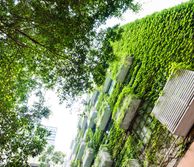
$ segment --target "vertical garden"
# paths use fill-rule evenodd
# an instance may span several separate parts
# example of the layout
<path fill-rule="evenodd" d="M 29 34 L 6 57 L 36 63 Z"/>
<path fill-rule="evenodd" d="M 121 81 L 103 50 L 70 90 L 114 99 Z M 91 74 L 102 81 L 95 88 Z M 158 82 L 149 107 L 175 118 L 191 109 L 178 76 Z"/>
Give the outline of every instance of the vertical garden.
<path fill-rule="evenodd" d="M 106 76 L 110 78 L 115 82 L 112 85 L 112 91 L 108 93 L 103 91 L 103 85 L 97 88 L 100 93 L 95 107 L 97 111 L 96 123 L 101 117 L 103 112 L 106 112 L 105 104 L 109 105 L 111 112 L 110 120 L 105 130 L 100 130 L 97 123 L 95 130 L 87 129 L 85 133 L 86 139 L 87 147 L 91 147 L 96 151 L 95 156 L 98 155 L 99 148 L 106 147 L 112 158 L 113 162 L 113 166 L 124 167 L 129 165 L 131 159 L 137 159 L 141 166 L 165 166 L 173 160 L 177 160 L 181 157 L 185 150 L 185 146 L 186 138 L 176 136 L 170 133 L 151 113 L 156 101 L 161 94 L 165 84 L 172 73 L 178 69 L 183 69 L 194 70 L 194 0 L 180 5 L 151 15 L 131 23 L 119 28 L 122 32 L 120 39 L 112 44 L 114 54 L 116 58 L 110 65 Z M 136 114 L 127 130 L 120 127 L 120 122 L 123 118 L 123 113 L 116 117 L 118 110 L 121 113 L 132 104 L 130 100 L 135 98 L 140 99 Z M 118 74 L 128 60 L 128 57 L 132 57 L 132 61 L 125 77 L 125 80 L 119 82 Z M 80 139 L 84 139 L 84 134 L 78 135 Z M 92 103 L 86 104 L 92 108 Z M 88 116 L 92 109 L 87 111 Z M 93 162 L 95 167 L 96 161 Z M 77 151 L 80 151 L 78 146 Z M 74 162 L 77 161 L 75 157 Z"/>

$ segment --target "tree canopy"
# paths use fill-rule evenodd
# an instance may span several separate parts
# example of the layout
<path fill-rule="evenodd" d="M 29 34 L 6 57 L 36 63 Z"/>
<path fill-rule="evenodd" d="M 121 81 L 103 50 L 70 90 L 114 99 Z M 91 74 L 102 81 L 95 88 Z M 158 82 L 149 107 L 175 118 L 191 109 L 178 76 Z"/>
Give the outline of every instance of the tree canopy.
<path fill-rule="evenodd" d="M 26 166 L 28 156 L 36 156 L 42 151 L 46 143 L 47 131 L 41 127 L 40 122 L 41 118 L 49 116 L 49 109 L 44 106 L 44 101 L 41 95 L 40 101 L 31 108 L 27 104 L 29 93 L 34 90 L 38 90 L 41 82 L 49 88 L 57 85 L 59 95 L 62 100 L 74 96 L 91 88 L 94 83 L 98 84 L 102 83 L 108 66 L 108 62 L 114 59 L 110 42 L 119 39 L 119 33 L 116 28 L 99 31 L 98 28 L 102 24 L 109 18 L 113 16 L 118 16 L 124 11 L 129 8 L 133 10 L 137 10 L 137 5 L 134 4 L 132 0 L 99 0 L 95 1 L 87 0 L 58 0 L 54 1 L 50 0 L 8 0 L 4 1 L 0 1 L 0 103 L 0 162 L 5 166 Z"/>
<path fill-rule="evenodd" d="M 64 163 L 65 154 L 64 153 L 60 151 L 56 151 L 54 150 L 54 146 L 50 145 L 52 146 L 48 146 L 44 151 L 39 158 L 40 166 L 41 167 L 46 167 L 58 165 L 63 165 Z"/>
<path fill-rule="evenodd" d="M 31 106 L 27 105 L 27 101 L 20 103 L 15 104 L 14 108 L 1 108 L 0 117 L 0 166 L 28 166 L 28 162 L 27 161 L 29 156 L 33 157 L 39 155 L 43 150 L 43 149 L 47 143 L 45 138 L 50 134 L 40 123 L 41 118 L 48 118 L 50 111 L 47 107 L 44 106 L 44 100 L 41 93 L 37 91 L 37 98 L 40 99 Z"/>
<path fill-rule="evenodd" d="M 136 11 L 137 5 L 132 4 L 132 0 L 120 0 L 116 1 L 112 0 L 101 1 L 103 0 L 92 1 L 88 0 L 76 1 L 67 1 L 59 0 L 55 1 L 45 0 L 40 1 L 36 0 L 29 1 L 25 0 L 15 1 L 10 0 L 8 1 L 1 1 L 0 10 L 0 21 L 1 43 L 3 49 L 2 54 L 3 59 L 8 56 L 4 54 L 8 54 L 13 57 L 18 62 L 38 76 L 49 86 L 58 83 L 61 94 L 65 97 L 68 95 L 73 96 L 91 87 L 96 71 L 99 74 L 103 72 L 108 67 L 106 61 L 113 58 L 112 55 L 108 55 L 111 50 L 107 43 L 112 40 L 106 38 L 106 31 L 103 33 L 97 33 L 97 28 L 111 16 L 119 16 L 124 11 L 129 8 Z M 106 46 L 102 49 L 102 41 L 106 41 Z M 99 82 L 101 80 L 95 80 Z"/>

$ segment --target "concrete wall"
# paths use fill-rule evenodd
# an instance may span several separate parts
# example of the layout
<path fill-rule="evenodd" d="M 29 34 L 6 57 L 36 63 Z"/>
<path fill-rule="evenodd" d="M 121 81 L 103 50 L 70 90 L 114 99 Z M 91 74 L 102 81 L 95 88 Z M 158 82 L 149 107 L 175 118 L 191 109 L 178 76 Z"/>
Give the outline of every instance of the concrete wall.
<path fill-rule="evenodd" d="M 112 79 L 109 77 L 107 77 L 104 84 L 103 91 L 104 93 L 108 93 L 109 90 L 111 85 Z"/>
<path fill-rule="evenodd" d="M 100 94 L 100 92 L 99 91 L 95 91 L 92 96 L 91 100 L 91 104 L 94 105 L 95 105 L 97 101 Z"/>
<path fill-rule="evenodd" d="M 131 99 L 131 102 L 130 100 L 128 108 L 126 108 L 124 117 L 120 125 L 121 128 L 126 130 L 130 127 L 129 126 L 131 123 L 135 115 L 141 101 L 140 99 Z"/>
<path fill-rule="evenodd" d="M 109 107 L 108 103 L 102 114 L 99 120 L 98 121 L 97 125 L 100 129 L 100 130 L 104 131 L 107 125 L 111 115 L 110 105 Z"/>
<path fill-rule="evenodd" d="M 90 148 L 87 148 L 86 151 L 83 161 L 83 163 L 82 167 L 91 167 L 92 162 L 93 162 L 95 154 L 94 156 L 94 150 Z"/>
<path fill-rule="evenodd" d="M 80 160 L 82 159 L 86 146 L 86 144 L 83 140 L 80 145 L 80 147 L 77 155 L 77 159 Z"/>
<path fill-rule="evenodd" d="M 126 57 L 125 63 L 122 65 L 117 75 L 117 77 L 116 77 L 118 82 L 123 83 L 127 75 L 133 60 L 133 57 Z"/>

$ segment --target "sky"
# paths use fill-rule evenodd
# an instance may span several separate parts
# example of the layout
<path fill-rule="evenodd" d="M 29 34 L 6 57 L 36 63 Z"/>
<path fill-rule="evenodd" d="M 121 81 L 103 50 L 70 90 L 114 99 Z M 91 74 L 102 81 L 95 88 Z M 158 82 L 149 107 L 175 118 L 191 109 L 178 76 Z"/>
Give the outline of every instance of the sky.
<path fill-rule="evenodd" d="M 182 3 L 182 2 L 186 2 L 189 0 L 136 0 L 134 1 L 140 3 L 141 7 L 141 10 L 137 13 L 135 13 L 129 10 L 124 13 L 121 18 L 112 18 L 108 20 L 106 26 L 104 27 L 108 26 L 110 27 L 115 25 L 118 24 L 123 25 L 140 18 L 142 18 L 146 16 L 154 13 L 155 12 L 175 6 Z"/>
<path fill-rule="evenodd" d="M 67 154 L 68 153 L 70 152 L 70 145 L 72 140 L 75 136 L 77 131 L 77 127 L 78 115 L 79 111 L 82 110 L 80 107 L 84 107 L 77 104 L 73 105 L 71 108 L 67 107 L 65 101 L 63 104 L 59 104 L 59 99 L 56 94 L 55 91 L 51 90 L 47 91 L 46 92 L 45 97 L 45 101 L 46 101 L 45 105 L 47 105 L 51 111 L 51 115 L 50 115 L 49 119 L 43 119 L 42 122 L 43 125 L 55 127 L 57 128 L 57 130 L 55 142 L 55 149 L 59 151 L 61 151 Z M 80 103 L 79 101 L 76 103 Z"/>
<path fill-rule="evenodd" d="M 57 127 L 57 132 L 55 146 L 56 150 L 62 151 L 68 155 L 70 154 L 70 145 L 76 134 L 77 130 L 78 114 L 77 110 L 82 110 L 79 105 L 74 104 L 73 111 L 70 112 L 66 107 L 66 104 L 59 105 L 59 102 L 57 96 L 54 91 L 50 90 L 49 92 L 48 90 L 45 96 L 48 106 L 50 106 L 52 113 L 49 119 L 42 122 L 44 125 Z M 142 5 L 141 9 L 138 13 L 134 13 L 130 11 L 126 11 L 122 16 L 122 18 L 113 18 L 109 19 L 106 23 L 107 24 L 101 27 L 101 28 L 105 27 L 109 27 L 113 26 L 117 24 L 123 25 L 127 23 L 151 14 L 157 11 L 161 11 L 163 9 L 171 7 L 181 3 L 189 0 L 136 0 Z"/>

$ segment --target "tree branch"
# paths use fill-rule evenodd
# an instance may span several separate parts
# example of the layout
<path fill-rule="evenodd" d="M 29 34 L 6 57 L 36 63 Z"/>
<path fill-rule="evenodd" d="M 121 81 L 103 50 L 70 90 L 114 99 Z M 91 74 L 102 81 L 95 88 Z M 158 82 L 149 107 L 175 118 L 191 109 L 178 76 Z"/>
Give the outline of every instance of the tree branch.
<path fill-rule="evenodd" d="M 23 47 L 27 47 L 26 44 L 23 43 L 18 40 L 10 35 L 10 34 L 7 33 L 1 29 L 0 30 L 0 31 L 13 41 L 18 45 Z"/>
<path fill-rule="evenodd" d="M 39 45 L 45 48 L 47 47 L 35 39 L 33 38 L 29 35 L 22 31 L 18 29 L 14 29 L 21 34 L 26 37 L 34 43 Z"/>

